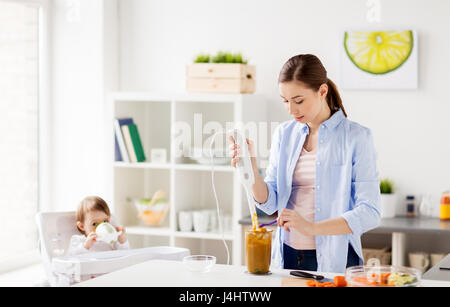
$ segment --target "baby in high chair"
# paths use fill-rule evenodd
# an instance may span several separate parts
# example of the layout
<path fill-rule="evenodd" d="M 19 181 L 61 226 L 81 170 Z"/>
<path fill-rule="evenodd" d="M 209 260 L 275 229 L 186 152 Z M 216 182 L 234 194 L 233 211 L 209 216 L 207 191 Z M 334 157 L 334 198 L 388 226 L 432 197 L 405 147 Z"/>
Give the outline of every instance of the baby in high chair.
<path fill-rule="evenodd" d="M 110 209 L 105 201 L 99 197 L 93 196 L 84 198 L 78 206 L 76 214 L 76 226 L 82 235 L 76 235 L 72 236 L 68 252 L 68 256 L 73 256 L 91 252 L 107 251 L 116 250 L 130 249 L 130 246 L 126 236 L 124 227 L 116 227 L 116 231 L 121 232 L 116 241 L 111 243 L 108 243 L 98 240 L 98 235 L 96 231 L 97 226 L 105 222 L 110 223 L 111 217 Z"/>

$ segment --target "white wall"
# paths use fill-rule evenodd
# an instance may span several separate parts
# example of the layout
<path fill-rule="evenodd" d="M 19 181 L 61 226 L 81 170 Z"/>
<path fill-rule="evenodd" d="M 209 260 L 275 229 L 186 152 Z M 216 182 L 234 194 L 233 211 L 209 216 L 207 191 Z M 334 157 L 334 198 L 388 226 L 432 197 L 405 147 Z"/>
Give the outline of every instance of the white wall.
<path fill-rule="evenodd" d="M 313 53 L 321 58 L 331 77 L 339 86 L 339 48 L 343 31 L 350 28 L 415 29 L 419 34 L 420 89 L 412 91 L 341 91 L 349 118 L 371 128 L 373 132 L 379 156 L 378 164 L 381 176 L 393 178 L 402 197 L 407 193 L 417 194 L 431 193 L 437 210 L 441 192 L 450 188 L 450 147 L 447 143 L 450 135 L 447 119 L 450 112 L 450 102 L 448 96 L 448 69 L 450 65 L 450 43 L 445 34 L 450 28 L 450 1 L 436 0 L 381 0 L 381 24 L 370 24 L 366 18 L 368 8 L 364 0 L 323 0 L 319 1 L 303 0 L 230 0 L 226 1 L 208 0 L 179 1 L 175 0 L 120 0 L 119 4 L 120 26 L 120 86 L 121 90 L 184 91 L 185 67 L 199 51 L 214 53 L 220 50 L 241 51 L 257 68 L 257 93 L 265 95 L 270 99 L 270 121 L 281 121 L 289 119 L 279 99 L 277 79 L 280 68 L 289 57 L 301 53 Z"/>
<path fill-rule="evenodd" d="M 117 65 L 120 65 L 120 86 L 121 90 L 184 91 L 185 67 L 198 52 L 215 52 L 219 50 L 241 51 L 257 68 L 257 93 L 265 95 L 270 101 L 270 121 L 281 121 L 289 119 L 280 101 L 276 82 L 281 65 L 290 57 L 299 53 L 314 53 L 322 59 L 332 79 L 339 85 L 339 45 L 343 30 L 357 27 L 408 28 L 416 29 L 419 35 L 420 89 L 412 91 L 356 91 L 340 90 L 350 119 L 372 128 L 379 156 L 379 168 L 382 176 L 394 178 L 402 198 L 405 193 L 432 193 L 436 207 L 441 192 L 450 188 L 450 172 L 446 171 L 450 166 L 450 146 L 445 146 L 450 134 L 446 119 L 450 111 L 448 102 L 446 69 L 450 66 L 450 44 L 445 35 L 445 30 L 450 28 L 450 2 L 439 0 L 381 0 L 381 24 L 368 24 L 366 0 L 324 0 L 320 1 L 294 0 L 271 1 L 267 0 L 230 0 L 226 2 L 214 0 L 119 0 L 119 19 L 115 14 L 115 0 L 80 0 L 79 16 L 66 5 L 75 1 L 53 0 L 51 47 L 53 120 L 52 143 L 52 186 L 50 199 L 54 210 L 72 210 L 78 201 L 88 194 L 109 195 L 108 184 L 109 169 L 104 135 L 105 93 L 117 88 Z M 114 30 L 120 26 L 120 41 L 116 40 Z"/>
<path fill-rule="evenodd" d="M 85 0 L 75 1 L 53 0 L 51 36 L 52 97 L 53 145 L 51 208 L 57 211 L 74 210 L 81 199 L 89 195 L 97 195 L 107 198 L 108 192 L 107 174 L 109 169 L 109 161 L 105 158 L 107 155 L 105 135 L 105 92 L 117 88 L 117 42 L 113 33 L 117 21 L 115 0 Z"/>

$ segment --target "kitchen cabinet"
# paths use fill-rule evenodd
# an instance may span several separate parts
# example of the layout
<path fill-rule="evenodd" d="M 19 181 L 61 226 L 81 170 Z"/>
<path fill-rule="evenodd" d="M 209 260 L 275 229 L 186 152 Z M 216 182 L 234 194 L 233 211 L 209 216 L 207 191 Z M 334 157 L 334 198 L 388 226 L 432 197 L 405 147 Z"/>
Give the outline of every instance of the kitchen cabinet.
<path fill-rule="evenodd" d="M 438 218 L 426 217 L 414 217 L 400 216 L 398 217 L 382 219 L 379 227 L 367 233 L 370 234 L 387 234 L 391 236 L 392 256 L 392 265 L 406 265 L 407 263 L 406 257 L 408 246 L 414 244 L 414 249 L 420 249 L 420 251 L 433 252 L 437 252 L 433 250 L 428 251 L 427 237 L 429 237 L 432 241 L 436 241 L 436 238 L 443 238 L 440 240 L 446 240 L 445 237 L 450 235 L 450 221 L 442 221 Z M 438 252 L 450 252 L 450 247 L 443 246 L 449 250 L 441 250 Z M 433 242 L 437 244 L 441 242 Z"/>

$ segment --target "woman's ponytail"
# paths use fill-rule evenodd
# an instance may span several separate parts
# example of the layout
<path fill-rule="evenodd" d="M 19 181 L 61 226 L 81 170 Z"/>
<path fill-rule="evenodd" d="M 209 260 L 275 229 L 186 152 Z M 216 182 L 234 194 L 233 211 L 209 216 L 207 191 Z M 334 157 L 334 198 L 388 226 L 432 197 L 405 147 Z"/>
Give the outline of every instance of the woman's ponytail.
<path fill-rule="evenodd" d="M 347 115 L 343 105 L 342 100 L 336 86 L 334 82 L 328 78 L 326 83 L 328 86 L 327 102 L 332 114 L 341 109 L 346 117 L 347 117 Z"/>

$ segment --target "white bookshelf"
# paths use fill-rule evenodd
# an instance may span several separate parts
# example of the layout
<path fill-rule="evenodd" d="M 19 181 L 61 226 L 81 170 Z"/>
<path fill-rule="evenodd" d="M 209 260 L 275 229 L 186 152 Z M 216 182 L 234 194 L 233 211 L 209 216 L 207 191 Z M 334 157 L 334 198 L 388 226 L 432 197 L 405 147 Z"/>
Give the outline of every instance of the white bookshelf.
<path fill-rule="evenodd" d="M 210 254 L 216 256 L 219 263 L 226 263 L 226 252 L 222 242 L 222 234 L 217 230 L 204 233 L 194 232 L 180 232 L 178 226 L 178 212 L 182 210 L 215 209 L 216 205 L 211 183 L 211 166 L 192 163 L 184 163 L 175 158 L 176 149 L 174 123 L 180 121 L 187 122 L 194 134 L 194 114 L 202 114 L 203 127 L 207 122 L 218 122 L 225 128 L 225 122 L 243 123 L 267 121 L 266 101 L 259 95 L 219 94 L 170 94 L 123 92 L 116 92 L 109 95 L 107 132 L 110 146 L 107 150 L 111 168 L 109 191 L 112 210 L 119 220 L 126 228 L 133 247 L 144 247 L 164 244 L 189 248 L 192 254 Z M 216 189 L 222 213 L 231 216 L 231 229 L 223 235 L 230 249 L 231 263 L 240 265 L 242 260 L 242 232 L 238 220 L 244 216 L 249 215 L 247 201 L 237 175 L 231 165 L 214 165 Z M 132 117 L 138 127 L 147 160 L 142 163 L 114 162 L 114 139 L 113 118 Z M 170 209 L 163 225 L 156 227 L 147 226 L 137 218 L 137 212 L 131 199 L 150 198 L 157 189 L 164 189 L 170 204 Z M 162 164 L 152 163 L 150 153 L 152 148 L 165 148 L 168 155 L 167 163 Z M 214 133 L 203 133 L 203 142 Z M 223 145 L 228 149 L 229 142 L 223 136 Z"/>

